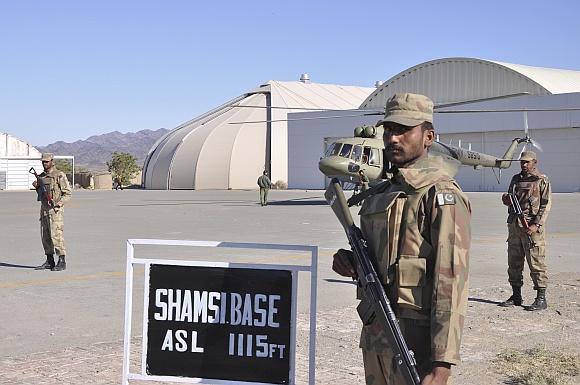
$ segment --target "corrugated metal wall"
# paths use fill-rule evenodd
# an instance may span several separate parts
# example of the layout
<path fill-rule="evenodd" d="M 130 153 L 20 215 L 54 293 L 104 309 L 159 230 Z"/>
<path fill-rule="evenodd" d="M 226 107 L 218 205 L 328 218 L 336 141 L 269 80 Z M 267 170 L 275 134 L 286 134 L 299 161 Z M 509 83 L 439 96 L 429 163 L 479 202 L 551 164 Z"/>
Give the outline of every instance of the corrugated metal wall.
<path fill-rule="evenodd" d="M 24 190 L 31 189 L 34 176 L 28 172 L 33 166 L 39 175 L 43 170 L 43 168 L 39 158 L 15 157 L 0 157 L 0 170 L 2 174 L 0 178 L 0 190 Z"/>

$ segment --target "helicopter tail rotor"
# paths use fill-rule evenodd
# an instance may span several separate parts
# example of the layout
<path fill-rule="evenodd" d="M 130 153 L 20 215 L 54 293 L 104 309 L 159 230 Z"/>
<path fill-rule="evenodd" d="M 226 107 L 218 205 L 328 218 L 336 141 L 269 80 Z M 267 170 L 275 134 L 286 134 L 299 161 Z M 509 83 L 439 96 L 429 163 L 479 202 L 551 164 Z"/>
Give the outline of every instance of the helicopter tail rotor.
<path fill-rule="evenodd" d="M 524 121 L 525 139 L 525 143 L 526 143 L 523 148 L 523 152 L 524 151 L 528 150 L 528 144 L 530 144 L 541 152 L 543 151 L 543 148 L 541 144 L 535 140 L 531 138 L 530 131 L 529 133 L 528 118 L 527 111 L 524 111 Z"/>

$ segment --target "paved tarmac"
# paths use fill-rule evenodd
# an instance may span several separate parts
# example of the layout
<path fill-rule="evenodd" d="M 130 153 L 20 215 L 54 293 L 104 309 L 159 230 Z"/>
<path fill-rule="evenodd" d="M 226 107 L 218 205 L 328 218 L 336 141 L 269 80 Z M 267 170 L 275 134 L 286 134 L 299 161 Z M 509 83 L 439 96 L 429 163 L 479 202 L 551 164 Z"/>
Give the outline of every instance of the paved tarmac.
<path fill-rule="evenodd" d="M 312 245 L 319 247 L 316 384 L 361 383 L 362 369 L 356 340 L 359 328 L 353 310 L 356 304 L 352 283 L 334 274 L 330 269 L 333 252 L 339 247 L 348 247 L 343 230 L 324 200 L 322 191 L 271 191 L 269 205 L 261 208 L 257 191 L 152 191 L 126 189 L 122 191 L 100 191 L 75 190 L 65 210 L 65 237 L 67 248 L 67 270 L 63 272 L 37 271 L 32 268 L 45 260 L 40 239 L 38 218 L 39 206 L 33 191 L 0 191 L 0 340 L 0 384 L 121 384 L 124 335 L 127 239 L 167 239 Z M 498 193 L 468 193 L 473 205 L 473 236 L 471 268 L 472 287 L 491 287 L 500 282 L 506 286 L 506 212 Z M 554 194 L 554 201 L 547 228 L 549 270 L 551 274 L 580 271 L 577 261 L 577 239 L 580 234 L 580 194 Z M 135 249 L 140 257 L 291 264 L 308 264 L 308 257 L 305 253 L 288 252 L 192 250 L 177 247 L 164 249 L 145 247 Z M 298 354 L 297 383 L 307 383 L 307 369 L 308 279 L 301 280 L 298 307 Z M 135 273 L 135 313 L 142 308 L 142 273 Z M 133 360 L 137 360 L 139 339 L 133 335 Z"/>

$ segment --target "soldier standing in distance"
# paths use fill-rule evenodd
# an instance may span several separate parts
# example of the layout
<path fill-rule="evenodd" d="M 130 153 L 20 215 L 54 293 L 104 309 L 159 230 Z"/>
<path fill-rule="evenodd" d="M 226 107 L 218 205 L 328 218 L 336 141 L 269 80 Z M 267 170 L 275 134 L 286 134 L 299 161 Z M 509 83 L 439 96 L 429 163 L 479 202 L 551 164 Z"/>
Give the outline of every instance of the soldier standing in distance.
<path fill-rule="evenodd" d="M 260 198 L 261 206 L 267 206 L 267 200 L 269 189 L 271 189 L 272 185 L 271 181 L 268 176 L 268 172 L 267 171 L 263 171 L 263 175 L 258 178 L 257 183 L 259 185 L 260 191 Z"/>
<path fill-rule="evenodd" d="M 459 186 L 445 170 L 442 157 L 428 155 L 428 148 L 434 142 L 433 103 L 427 96 L 412 94 L 396 94 L 387 101 L 385 117 L 376 124 L 385 126 L 383 139 L 388 159 L 393 165 L 390 171 L 392 178 L 384 184 L 369 190 L 360 212 L 361 231 L 368 242 L 368 252 L 393 308 L 408 347 L 414 352 L 422 385 L 451 383 L 451 367 L 460 361 L 459 352 L 468 297 L 471 204 Z M 371 324 L 363 327 L 360 343 L 363 354 L 366 384 L 371 385 L 400 384 L 404 382 L 377 318 Z M 341 275 L 354 278 L 355 271 L 352 265 L 353 252 L 342 249 L 333 256 L 333 270 Z"/>
<path fill-rule="evenodd" d="M 357 184 L 356 182 L 354 188 L 353 195 L 357 194 L 359 190 L 359 185 L 360 187 L 360 192 L 365 191 L 368 189 L 369 185 L 369 180 L 367 176 L 365 175 L 364 170 L 359 170 L 359 176 Z"/>
<path fill-rule="evenodd" d="M 359 179 L 361 187 L 361 191 L 363 191 L 363 192 L 367 190 L 369 185 L 369 180 L 367 176 L 365 175 L 364 170 L 360 170 L 359 173 Z"/>
<path fill-rule="evenodd" d="M 526 230 L 520 219 L 514 214 L 512 208 L 508 209 L 508 279 L 513 291 L 509 299 L 499 304 L 501 307 L 522 306 L 521 289 L 523 282 L 524 258 L 527 262 L 537 295 L 533 304 L 525 309 L 532 311 L 547 309 L 546 290 L 548 281 L 547 274 L 547 266 L 545 262 L 545 250 L 546 246 L 545 233 L 545 223 L 551 207 L 551 187 L 548 177 L 542 174 L 535 168 L 537 163 L 536 154 L 532 151 L 524 151 L 519 159 L 521 168 L 521 172 L 512 178 L 507 193 L 503 194 L 502 201 L 505 205 L 509 205 L 508 193 L 515 194 L 529 226 Z M 528 236 L 535 242 L 535 247 L 531 248 Z"/>
<path fill-rule="evenodd" d="M 364 174 L 364 170 L 360 170 L 359 173 L 359 178 L 358 183 L 355 183 L 353 194 L 354 195 L 358 194 L 359 189 L 359 185 L 360 187 L 360 191 L 363 192 L 367 190 L 369 186 L 369 181 L 368 177 Z M 361 203 L 361 202 L 357 203 L 360 207 Z"/>
<path fill-rule="evenodd" d="M 54 203 L 54 208 L 50 205 L 47 199 L 44 195 L 39 195 L 41 202 L 40 216 L 41 234 L 42 242 L 47 259 L 44 263 L 35 269 L 40 270 L 49 269 L 53 271 L 61 271 L 66 269 L 66 264 L 65 257 L 66 251 L 63 232 L 64 224 L 63 214 L 64 212 L 64 204 L 71 198 L 71 189 L 66 175 L 62 172 L 56 169 L 54 162 L 54 157 L 52 153 L 44 153 L 41 158 L 44 172 L 39 175 L 48 191 L 51 195 Z M 39 186 L 36 179 L 32 184 L 38 191 Z M 58 262 L 55 264 L 54 254 L 58 255 Z"/>

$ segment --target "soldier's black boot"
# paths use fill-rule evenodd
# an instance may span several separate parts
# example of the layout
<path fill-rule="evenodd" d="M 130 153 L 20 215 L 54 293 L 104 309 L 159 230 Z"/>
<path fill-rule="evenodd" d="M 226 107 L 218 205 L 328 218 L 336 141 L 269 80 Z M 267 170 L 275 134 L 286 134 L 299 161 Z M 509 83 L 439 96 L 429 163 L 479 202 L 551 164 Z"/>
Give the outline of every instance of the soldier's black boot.
<path fill-rule="evenodd" d="M 541 288 L 537 289 L 537 296 L 533 304 L 526 308 L 526 310 L 530 311 L 534 311 L 543 310 L 547 308 L 547 303 L 545 295 L 546 289 L 544 288 Z"/>
<path fill-rule="evenodd" d="M 59 259 L 57 264 L 50 270 L 55 271 L 62 271 L 66 269 L 66 267 L 65 256 L 63 255 L 58 257 L 60 258 Z"/>
<path fill-rule="evenodd" d="M 522 306 L 521 286 L 512 286 L 513 294 L 505 301 L 500 303 L 499 306 L 505 307 L 518 306 Z"/>
<path fill-rule="evenodd" d="M 52 270 L 55 266 L 55 264 L 54 255 L 50 254 L 47 254 L 46 256 L 47 258 L 45 262 L 41 265 L 36 267 L 35 270 L 39 270 L 50 269 Z"/>

